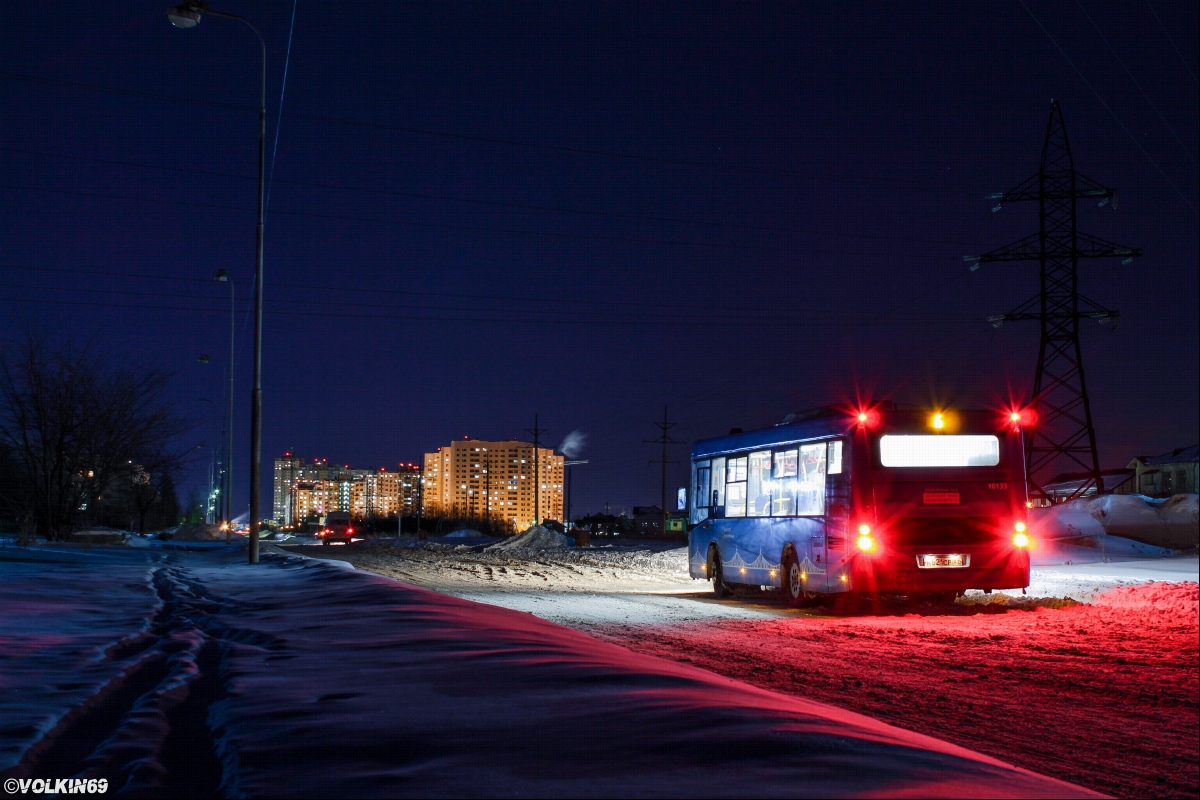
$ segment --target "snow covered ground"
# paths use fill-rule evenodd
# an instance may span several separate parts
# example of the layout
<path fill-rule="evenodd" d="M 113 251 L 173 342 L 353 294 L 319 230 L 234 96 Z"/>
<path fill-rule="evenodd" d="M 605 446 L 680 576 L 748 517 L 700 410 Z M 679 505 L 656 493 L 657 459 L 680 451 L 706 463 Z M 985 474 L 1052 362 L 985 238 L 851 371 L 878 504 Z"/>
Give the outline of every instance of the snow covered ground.
<path fill-rule="evenodd" d="M 1088 796 L 1086 791 L 941 741 L 803 698 L 764 690 L 671 660 L 645 656 L 523 613 L 453 598 L 331 563 L 266 553 L 263 565 L 245 566 L 241 550 L 178 551 L 144 548 L 0 548 L 0 766 L 4 779 L 105 778 L 111 793 L 144 796 L 491 796 L 500 795 L 631 796 Z"/>
<path fill-rule="evenodd" d="M 1197 582 L 1200 560 L 1193 556 L 1162 557 L 1162 550 L 1107 536 L 1104 549 L 1060 542 L 1037 551 L 1029 592 L 972 593 L 949 610 L 891 600 L 841 609 L 788 610 L 771 593 L 752 593 L 719 602 L 710 596 L 709 584 L 687 578 L 686 549 L 656 552 L 622 549 L 502 553 L 418 542 L 374 542 L 335 553 L 358 566 L 462 597 L 529 612 L 640 651 L 694 665 L 779 692 L 822 701 L 969 746 L 1008 761 L 1108 793 L 1129 796 L 1193 796 L 1200 790 L 1198 740 Z"/>
<path fill-rule="evenodd" d="M 357 567 L 460 597 L 532 613 L 545 619 L 582 628 L 603 622 L 667 623 L 720 618 L 762 619 L 793 615 L 770 594 L 741 597 L 739 603 L 715 602 L 708 597 L 710 584 L 689 578 L 686 547 L 658 550 L 623 547 L 510 551 L 405 537 L 365 542 L 349 548 L 289 547 L 289 552 L 346 559 Z M 1069 598 L 1086 603 L 1107 589 L 1150 581 L 1200 581 L 1200 559 L 1195 556 L 1162 556 L 1168 551 L 1100 533 L 1100 541 L 1107 543 L 1107 549 L 1046 542 L 1035 553 L 1028 598 Z M 1001 596 L 1022 597 L 1021 590 L 995 593 L 990 599 L 977 592 L 966 598 L 970 602 L 1002 602 Z"/>

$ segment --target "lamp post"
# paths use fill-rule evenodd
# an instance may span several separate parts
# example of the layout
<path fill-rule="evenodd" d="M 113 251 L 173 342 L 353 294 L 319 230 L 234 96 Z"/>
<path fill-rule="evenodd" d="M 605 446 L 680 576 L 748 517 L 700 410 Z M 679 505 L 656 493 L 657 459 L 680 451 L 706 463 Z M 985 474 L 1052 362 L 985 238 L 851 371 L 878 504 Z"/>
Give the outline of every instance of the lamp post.
<path fill-rule="evenodd" d="M 219 269 L 214 277 L 215 281 L 228 283 L 230 290 L 230 317 L 228 382 L 226 390 L 227 402 L 225 429 L 226 436 L 225 447 L 224 482 L 222 490 L 224 495 L 224 509 L 223 518 L 226 525 L 226 544 L 231 543 L 233 522 L 232 493 L 233 480 L 232 475 L 234 381 L 233 369 L 235 354 L 235 283 L 225 269 Z"/>
<path fill-rule="evenodd" d="M 217 453 L 222 443 L 218 440 L 218 448 L 210 448 L 210 468 L 208 498 L 206 502 L 206 523 L 215 523 L 220 515 L 220 497 L 223 492 L 220 479 L 220 474 L 224 466 L 223 458 L 218 460 Z M 215 402 L 207 398 L 196 398 L 200 402 L 207 403 L 212 411 L 214 424 L 212 433 L 216 433 L 218 414 Z M 207 362 L 208 356 L 202 356 L 201 360 Z M 217 501 L 214 505 L 214 488 Z"/>
<path fill-rule="evenodd" d="M 261 382 L 262 360 L 263 274 L 263 253 L 265 186 L 266 52 L 265 42 L 257 28 L 247 20 L 239 16 L 210 10 L 205 0 L 191 0 L 168 10 L 167 17 L 173 26 L 183 29 L 194 28 L 200 23 L 202 13 L 239 21 L 251 29 L 259 40 L 262 54 L 261 99 L 259 110 L 259 137 L 258 212 L 256 242 L 254 355 L 250 437 L 251 441 L 249 532 L 248 558 L 251 565 L 259 562 L 261 438 Z"/>

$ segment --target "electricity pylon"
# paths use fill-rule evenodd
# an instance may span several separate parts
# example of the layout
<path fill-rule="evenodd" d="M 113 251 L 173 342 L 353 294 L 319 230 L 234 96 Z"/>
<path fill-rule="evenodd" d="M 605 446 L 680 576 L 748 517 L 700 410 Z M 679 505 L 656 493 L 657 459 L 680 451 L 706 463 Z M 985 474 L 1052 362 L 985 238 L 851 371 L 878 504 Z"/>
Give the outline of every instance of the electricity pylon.
<path fill-rule="evenodd" d="M 1103 325 L 1117 320 L 1119 312 L 1103 307 L 1081 295 L 1078 288 L 1078 261 L 1082 258 L 1120 257 L 1126 263 L 1141 255 L 1141 250 L 1120 245 L 1077 231 L 1077 200 L 1093 200 L 1116 207 L 1117 192 L 1076 172 L 1059 103 L 1052 101 L 1039 171 L 1009 191 L 988 195 L 999 202 L 992 211 L 998 211 L 1005 203 L 1038 201 L 1040 224 L 1039 232 L 986 254 L 965 257 L 974 271 L 981 263 L 1032 260 L 1040 261 L 1040 292 L 1009 313 L 987 318 L 997 327 L 1005 322 L 1033 320 L 1040 322 L 1040 350 L 1033 387 L 1028 406 L 1034 410 L 1035 423 L 1025 427 L 1026 481 L 1031 492 L 1049 502 L 1053 502 L 1043 485 L 1053 474 L 1044 474 L 1064 459 L 1081 467 L 1087 476 L 1067 499 L 1075 499 L 1094 487 L 1097 494 L 1105 491 L 1099 465 L 1094 426 L 1086 387 L 1079 334 L 1080 320 L 1092 319 Z"/>
<path fill-rule="evenodd" d="M 668 407 L 664 405 L 664 412 L 663 421 L 652 423 L 662 431 L 660 436 L 651 440 L 644 440 L 644 443 L 658 443 L 662 445 L 662 452 L 661 457 L 658 461 L 651 460 L 651 464 L 661 464 L 662 471 L 661 486 L 662 491 L 660 517 L 660 535 L 665 536 L 667 532 L 667 521 L 668 517 L 667 504 L 667 470 L 668 464 L 677 464 L 678 462 L 668 460 L 668 445 L 681 443 L 668 436 L 668 429 L 675 427 L 678 423 L 669 423 L 667 413 Z"/>

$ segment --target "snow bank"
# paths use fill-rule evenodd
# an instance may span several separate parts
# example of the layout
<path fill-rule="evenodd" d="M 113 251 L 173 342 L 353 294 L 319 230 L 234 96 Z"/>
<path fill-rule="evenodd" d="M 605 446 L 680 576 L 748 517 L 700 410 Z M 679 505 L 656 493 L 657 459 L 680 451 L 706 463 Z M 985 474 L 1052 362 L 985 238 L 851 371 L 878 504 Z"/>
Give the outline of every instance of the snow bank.
<path fill-rule="evenodd" d="M 526 614 L 473 603 L 314 560 L 265 554 L 262 565 L 245 565 L 237 554 L 180 553 L 153 563 L 149 588 L 143 551 L 123 550 L 128 563 L 90 571 L 87 579 L 42 564 L 28 574 L 47 598 L 67 593 L 78 610 L 101 601 L 120 615 L 76 614 L 87 626 L 70 627 L 43 602 L 35 647 L 5 647 L 0 657 L 27 661 L 26 669 L 1 671 L 0 710 L 9 757 L 26 755 L 10 733 L 39 709 L 36 697 L 62 709 L 60 675 L 75 675 L 79 660 L 107 651 L 112 673 L 155 652 L 156 687 L 102 718 L 107 729 L 83 768 L 121 777 L 110 790 L 169 797 L 172 749 L 160 746 L 184 707 L 213 739 L 216 796 L 744 796 L 750 786 L 755 796 L 1094 796 L 1077 786 L 1033 774 L 963 748 L 826 705 L 749 686 L 691 666 L 642 655 Z M 80 649 L 85 640 L 118 641 L 132 629 L 151 637 L 142 650 Z M 10 611 L 31 587 L 0 582 L 0 632 L 9 630 Z M 203 742 L 192 742 L 193 770 L 201 778 Z M 15 770 L 25 778 L 39 768 L 31 755 Z M 56 729 L 60 741 L 72 739 L 68 720 Z M 139 744 L 132 751 L 104 743 Z"/>
<path fill-rule="evenodd" d="M 534 525 L 519 535 L 496 543 L 486 549 L 491 550 L 538 549 L 563 549 L 575 546 L 574 539 L 563 534 L 540 525 Z"/>
<path fill-rule="evenodd" d="M 46 736 L 69 717 L 80 717 L 105 704 L 143 667 L 141 642 L 146 639 L 151 619 L 162 605 L 150 586 L 152 554 L 123 548 L 57 547 L 6 548 L 0 551 L 0 770 L 6 775 L 27 752 L 44 748 Z"/>
<path fill-rule="evenodd" d="M 1010 767 L 961 748 L 831 707 L 754 688 L 684 665 L 643 656 L 522 613 L 462 601 L 365 573 L 337 570 L 318 562 L 298 560 L 252 573 L 247 567 L 195 573 L 213 602 L 214 624 L 239 628 L 252 647 L 238 647 L 228 656 L 228 698 L 212 706 L 213 721 L 224 730 L 220 751 L 237 755 L 238 773 L 222 787 L 227 794 L 331 796 L 460 795 L 742 795 L 749 784 L 757 794 L 975 796 L 1084 795 L 1084 790 Z"/>
<path fill-rule="evenodd" d="M 1191 549 L 1200 544 L 1200 508 L 1197 494 L 1183 494 L 1164 500 L 1155 500 L 1139 495 L 1109 495 L 1079 499 L 1047 508 L 1030 509 L 1029 517 L 1034 537 L 1046 540 L 1095 538 L 1103 535 L 1116 536 L 1154 546 L 1172 549 Z"/>
<path fill-rule="evenodd" d="M 1098 595 L 1092 604 L 1099 608 L 1138 612 L 1153 616 L 1163 624 L 1170 626 L 1187 626 L 1196 627 L 1200 621 L 1200 584 L 1190 582 L 1176 583 L 1151 582 L 1137 586 L 1115 588 Z"/>

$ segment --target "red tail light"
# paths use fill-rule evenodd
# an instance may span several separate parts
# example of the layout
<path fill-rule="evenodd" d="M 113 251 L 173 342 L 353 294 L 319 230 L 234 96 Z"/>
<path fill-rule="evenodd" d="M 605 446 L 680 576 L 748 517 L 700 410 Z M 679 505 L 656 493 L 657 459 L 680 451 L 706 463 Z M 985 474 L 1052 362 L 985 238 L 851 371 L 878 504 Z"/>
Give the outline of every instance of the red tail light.
<path fill-rule="evenodd" d="M 878 425 L 880 420 L 879 412 L 875 409 L 867 407 L 860 407 L 853 412 L 852 417 L 852 423 L 860 427 L 874 427 Z"/>
<path fill-rule="evenodd" d="M 1036 424 L 1037 415 L 1035 410 L 1031 408 L 1014 408 L 1005 413 L 1005 422 L 1016 427 L 1030 427 Z"/>

